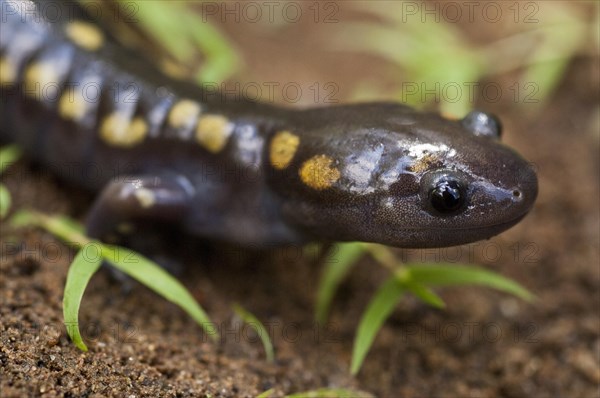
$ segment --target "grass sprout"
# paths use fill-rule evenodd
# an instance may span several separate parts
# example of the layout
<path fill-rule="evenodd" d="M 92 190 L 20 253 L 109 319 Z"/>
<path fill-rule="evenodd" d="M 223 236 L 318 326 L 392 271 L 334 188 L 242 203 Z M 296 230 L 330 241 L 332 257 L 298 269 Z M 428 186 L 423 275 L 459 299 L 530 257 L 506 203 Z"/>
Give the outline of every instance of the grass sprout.
<path fill-rule="evenodd" d="M 376 335 L 381 328 L 384 322 L 389 316 L 406 290 L 404 286 L 395 278 L 390 278 L 384 283 L 383 283 L 374 295 L 362 316 L 354 343 L 351 366 L 351 373 L 354 374 L 358 373 Z"/>
<path fill-rule="evenodd" d="M 338 244 L 337 249 L 334 256 L 330 256 L 326 261 L 319 283 L 317 294 L 317 299 L 315 315 L 316 321 L 322 324 L 326 321 L 330 306 L 336 290 L 344 278 L 364 253 L 363 245 L 359 243 L 350 243 L 348 244 Z"/>
<path fill-rule="evenodd" d="M 339 388 L 324 388 L 320 389 L 314 390 L 291 394 L 284 397 L 289 398 L 369 398 L 373 395 L 362 392 L 359 392 L 347 389 Z"/>
<path fill-rule="evenodd" d="M 267 361 L 272 363 L 274 360 L 274 352 L 273 345 L 270 339 L 269 334 L 267 330 L 263 324 L 259 321 L 257 317 L 245 309 L 239 304 L 235 303 L 233 307 L 234 312 L 241 318 L 243 322 L 250 326 L 257 333 L 260 338 L 264 348 L 267 360 Z"/>
<path fill-rule="evenodd" d="M 466 86 L 499 75 L 516 71 L 520 74 L 519 87 L 507 87 L 521 107 L 527 104 L 536 104 L 537 109 L 548 99 L 563 76 L 568 63 L 578 54 L 587 52 L 593 39 L 597 37 L 597 21 L 588 22 L 575 7 L 563 2 L 545 2 L 540 4 L 535 23 L 513 24 L 507 28 L 506 37 L 487 44 L 475 44 L 451 22 L 417 18 L 407 18 L 401 8 L 403 3 L 386 3 L 386 7 L 367 2 L 357 2 L 353 6 L 360 11 L 377 17 L 377 22 L 346 21 L 343 28 L 329 36 L 327 40 L 331 48 L 351 52 L 366 53 L 381 57 L 397 67 L 393 69 L 390 78 L 401 88 L 396 95 L 401 101 L 422 108 L 426 99 L 431 100 L 433 96 L 427 98 L 410 92 L 416 83 L 430 89 L 434 87 Z M 440 106 L 442 112 L 457 116 L 463 115 L 473 107 L 471 95 L 460 95 L 453 99 L 449 93 L 445 99 L 442 95 Z M 360 98 L 364 95 L 374 96 L 361 85 L 355 97 Z"/>
<path fill-rule="evenodd" d="M 78 317 L 80 307 L 84 292 L 91 278 L 97 271 L 100 267 L 102 263 L 102 258 L 98 256 L 91 258 L 85 255 L 86 250 L 81 250 L 76 255 L 70 267 L 67 275 L 63 298 L 63 315 L 67 333 L 75 345 L 82 351 L 89 351 L 80 333 Z"/>
<path fill-rule="evenodd" d="M 208 316 L 183 285 L 161 267 L 138 253 L 126 248 L 106 245 L 90 239 L 82 233 L 83 227 L 73 220 L 62 216 L 49 216 L 32 210 L 20 210 L 9 221 L 11 226 L 16 227 L 32 226 L 41 228 L 49 232 L 69 245 L 79 250 L 69 270 L 64 293 L 63 308 L 64 320 L 68 335 L 79 349 L 86 351 L 87 348 L 81 337 L 79 330 L 78 314 L 84 291 L 90 279 L 104 260 L 108 263 L 146 286 L 158 294 L 182 308 L 189 316 L 197 322 L 211 339 L 218 340 L 213 324 Z"/>
<path fill-rule="evenodd" d="M 220 83 L 230 77 L 237 72 L 242 63 L 241 57 L 231 41 L 226 38 L 219 30 L 208 21 L 204 20 L 202 14 L 194 8 L 194 2 L 171 2 L 132 0 L 120 0 L 118 1 L 128 8 L 135 7 L 137 20 L 145 33 L 159 43 L 179 65 L 191 65 L 198 64 L 198 59 L 202 59 L 202 64 L 194 74 L 198 83 Z"/>
<path fill-rule="evenodd" d="M 473 266 L 450 264 L 410 264 L 402 265 L 389 248 L 381 245 L 358 243 L 351 244 L 339 244 L 340 248 L 333 251 L 341 257 L 336 261 L 335 255 L 326 265 L 319 287 L 316 311 L 317 319 L 324 322 L 331 301 L 347 273 L 363 255 L 370 255 L 382 266 L 390 272 L 390 276 L 381 284 L 369 302 L 359 322 L 354 342 L 350 370 L 353 375 L 358 373 L 377 334 L 398 303 L 407 292 L 431 306 L 437 308 L 445 308 L 445 303 L 430 287 L 436 287 L 466 285 L 475 285 L 489 287 L 518 297 L 530 302 L 536 297 L 516 282 L 491 271 Z"/>
<path fill-rule="evenodd" d="M 4 171 L 20 158 L 21 154 L 21 150 L 15 145 L 10 145 L 4 147 L 0 149 L 0 174 L 4 173 Z M 11 196 L 9 191 L 4 184 L 0 184 L 0 219 L 5 218 L 9 211 L 11 206 L 12 202 Z"/>

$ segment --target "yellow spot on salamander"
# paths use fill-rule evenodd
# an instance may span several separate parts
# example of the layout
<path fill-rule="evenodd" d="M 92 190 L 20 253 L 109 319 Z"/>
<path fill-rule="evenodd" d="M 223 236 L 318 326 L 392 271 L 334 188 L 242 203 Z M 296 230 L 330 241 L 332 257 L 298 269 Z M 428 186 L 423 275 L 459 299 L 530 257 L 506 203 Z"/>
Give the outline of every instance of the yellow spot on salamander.
<path fill-rule="evenodd" d="M 140 117 L 136 117 L 132 120 L 127 116 L 117 112 L 110 115 L 104 119 L 100 129 L 100 137 L 108 144 L 119 147 L 131 147 L 143 141 L 148 133 L 148 125 L 144 119 Z"/>
<path fill-rule="evenodd" d="M 84 118 L 89 108 L 89 104 L 83 96 L 80 89 L 76 89 L 75 87 L 68 87 L 63 93 L 59 101 L 59 113 L 64 119 L 79 122 Z"/>
<path fill-rule="evenodd" d="M 104 36 L 100 29 L 92 24 L 84 21 L 73 21 L 65 26 L 65 33 L 70 40 L 79 47 L 89 51 L 96 51 L 104 44 Z"/>
<path fill-rule="evenodd" d="M 333 164 L 333 159 L 325 155 L 316 155 L 303 163 L 299 171 L 299 174 L 302 182 L 308 186 L 317 190 L 322 190 L 331 187 L 341 176 L 339 171 Z"/>
<path fill-rule="evenodd" d="M 171 127 L 176 128 L 182 128 L 191 127 L 198 117 L 200 113 L 201 109 L 200 105 L 196 102 L 191 100 L 184 99 L 176 103 L 171 109 L 168 118 L 168 122 Z"/>
<path fill-rule="evenodd" d="M 134 191 L 134 195 L 138 201 L 141 206 L 146 209 L 152 207 L 156 202 L 156 198 L 154 192 L 146 188 L 139 188 Z"/>
<path fill-rule="evenodd" d="M 0 85 L 4 86 L 5 85 L 14 84 L 16 77 L 16 69 L 12 62 L 8 59 L 3 57 L 0 60 Z"/>
<path fill-rule="evenodd" d="M 222 115 L 205 115 L 200 118 L 196 130 L 196 139 L 198 143 L 211 153 L 219 153 L 225 146 L 229 137 L 232 133 L 235 125 Z"/>
<path fill-rule="evenodd" d="M 288 131 L 280 131 L 272 139 L 270 147 L 270 161 L 273 167 L 280 170 L 285 169 L 291 162 L 295 154 L 300 142 L 300 138 L 296 135 Z"/>
<path fill-rule="evenodd" d="M 59 88 L 58 83 L 59 76 L 58 75 L 54 64 L 47 62 L 42 62 L 30 65 L 25 72 L 24 79 L 24 85 L 23 89 L 26 95 L 38 100 L 45 98 L 55 98 Z"/>
<path fill-rule="evenodd" d="M 420 173 L 424 172 L 432 168 L 440 163 L 438 157 L 432 154 L 427 154 L 422 157 L 414 162 L 413 164 L 409 166 L 409 170 L 413 172 Z"/>

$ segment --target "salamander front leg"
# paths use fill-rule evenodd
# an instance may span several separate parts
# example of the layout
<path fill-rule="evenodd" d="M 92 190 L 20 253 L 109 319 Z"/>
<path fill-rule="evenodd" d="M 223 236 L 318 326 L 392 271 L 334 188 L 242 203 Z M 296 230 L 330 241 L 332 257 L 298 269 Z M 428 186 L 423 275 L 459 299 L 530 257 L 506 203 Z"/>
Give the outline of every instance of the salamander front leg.
<path fill-rule="evenodd" d="M 93 206 L 87 220 L 86 227 L 88 236 L 108 243 L 126 246 L 150 256 L 153 260 L 171 273 L 177 274 L 182 272 L 182 265 L 172 261 L 164 254 L 169 251 L 167 244 L 169 236 L 165 236 L 166 225 L 177 225 L 187 214 L 194 191 L 192 186 L 185 177 L 170 175 L 168 176 L 144 176 L 120 177 L 107 185 L 103 190 Z M 111 275 L 120 282 L 124 292 L 128 292 L 132 289 L 131 281 L 126 275 L 112 267 L 108 267 Z"/>
<path fill-rule="evenodd" d="M 92 208 L 86 224 L 88 236 L 111 243 L 119 242 L 124 238 L 128 240 L 131 230 L 135 225 L 176 224 L 184 218 L 187 213 L 194 192 L 193 188 L 186 178 L 179 176 L 168 175 L 170 176 L 158 176 L 120 177 L 106 186 Z"/>

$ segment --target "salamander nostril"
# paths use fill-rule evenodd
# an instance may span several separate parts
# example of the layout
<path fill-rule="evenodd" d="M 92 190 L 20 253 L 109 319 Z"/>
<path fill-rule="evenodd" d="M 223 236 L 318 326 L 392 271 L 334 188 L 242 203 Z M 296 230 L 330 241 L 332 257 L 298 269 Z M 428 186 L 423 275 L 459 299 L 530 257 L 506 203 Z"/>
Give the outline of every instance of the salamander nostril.
<path fill-rule="evenodd" d="M 518 198 L 520 198 L 522 195 L 521 191 L 516 189 L 514 191 L 513 189 L 512 195 L 513 193 L 513 197 Z"/>

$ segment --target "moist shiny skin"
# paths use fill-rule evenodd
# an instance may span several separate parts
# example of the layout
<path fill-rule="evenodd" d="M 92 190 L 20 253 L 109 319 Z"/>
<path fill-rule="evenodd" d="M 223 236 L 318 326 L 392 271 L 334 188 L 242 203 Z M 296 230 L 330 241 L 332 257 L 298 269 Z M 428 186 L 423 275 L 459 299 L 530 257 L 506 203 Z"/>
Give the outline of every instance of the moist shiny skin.
<path fill-rule="evenodd" d="M 537 193 L 537 178 L 531 166 L 518 154 L 499 142 L 500 127 L 495 118 L 477 111 L 460 120 L 450 120 L 434 113 L 424 113 L 396 103 L 367 103 L 293 110 L 247 100 L 225 101 L 211 97 L 194 84 L 171 78 L 108 37 L 108 32 L 98 29 L 72 1 L 60 5 L 59 13 L 35 2 L 1 0 L 0 61 L 0 140 L 19 143 L 29 153 L 64 178 L 100 192 L 86 222 L 89 235 L 102 238 L 116 231 L 125 235 L 138 223 L 170 222 L 197 236 L 244 245 L 271 246 L 318 241 L 364 241 L 411 248 L 451 246 L 489 238 L 519 222 L 533 206 Z"/>

